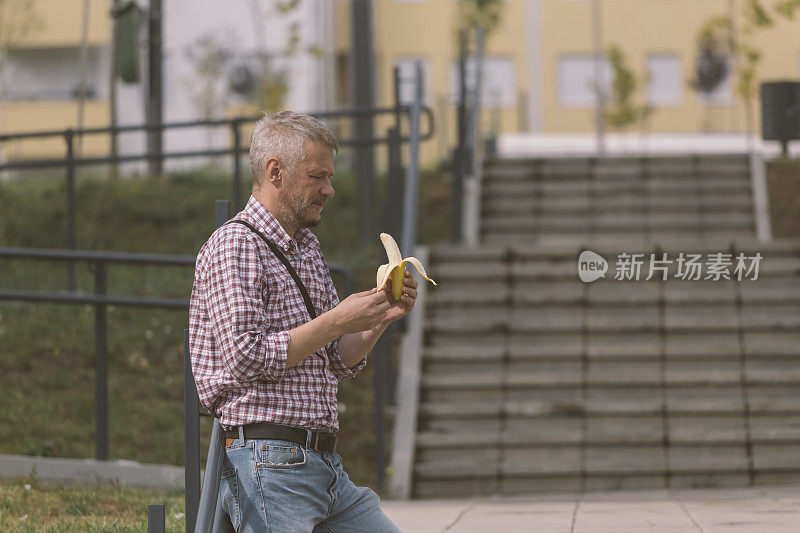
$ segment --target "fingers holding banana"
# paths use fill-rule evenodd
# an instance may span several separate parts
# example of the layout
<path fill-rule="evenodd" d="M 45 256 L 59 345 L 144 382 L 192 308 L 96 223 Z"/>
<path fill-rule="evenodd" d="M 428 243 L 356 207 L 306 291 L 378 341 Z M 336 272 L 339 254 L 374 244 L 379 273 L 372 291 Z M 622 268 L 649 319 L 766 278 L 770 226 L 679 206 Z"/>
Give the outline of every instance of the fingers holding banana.
<path fill-rule="evenodd" d="M 419 260 L 413 257 L 403 258 L 395 240 L 388 233 L 381 233 L 380 238 L 386 251 L 389 262 L 378 269 L 377 274 L 377 288 L 386 288 L 390 280 L 392 282 L 388 290 L 394 301 L 400 301 L 404 296 L 413 294 L 412 301 L 416 296 L 417 283 L 405 268 L 405 263 L 411 263 L 423 277 L 434 285 L 437 285 L 433 280 L 428 277 L 423 266 Z M 406 291 L 406 287 L 413 289 L 413 293 Z M 412 284 L 410 286 L 407 280 L 411 280 Z"/>
<path fill-rule="evenodd" d="M 413 303 L 417 297 L 418 293 L 417 288 L 418 284 L 409 271 L 406 271 L 404 275 L 403 282 L 401 289 L 401 297 L 400 301 L 410 302 Z M 387 283 L 387 287 L 390 292 L 392 289 L 391 284 L 394 282 L 391 278 Z"/>

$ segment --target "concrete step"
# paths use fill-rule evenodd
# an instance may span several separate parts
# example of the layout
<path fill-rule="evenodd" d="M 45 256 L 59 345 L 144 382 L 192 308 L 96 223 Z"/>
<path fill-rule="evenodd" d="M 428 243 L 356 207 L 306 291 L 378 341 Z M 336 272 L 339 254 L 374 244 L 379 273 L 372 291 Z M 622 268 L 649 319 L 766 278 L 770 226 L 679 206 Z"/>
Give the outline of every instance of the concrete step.
<path fill-rule="evenodd" d="M 683 214 L 673 213 L 601 213 L 583 213 L 579 215 L 547 214 L 510 214 L 488 215 L 481 220 L 481 228 L 485 232 L 511 231 L 515 232 L 571 230 L 593 228 L 597 231 L 625 232 L 632 231 L 640 231 L 642 226 L 667 230 L 701 229 L 706 228 L 751 231 L 754 225 L 752 213 L 708 212 L 698 213 L 688 212 Z"/>
<path fill-rule="evenodd" d="M 440 380 L 426 382 L 422 392 L 421 401 L 454 404 L 464 404 L 477 401 L 486 402 L 517 401 L 542 405 L 540 409 L 563 413 L 581 413 L 590 406 L 598 411 L 620 413 L 660 412 L 665 406 L 669 411 L 712 410 L 744 410 L 743 387 L 739 381 L 697 380 L 693 382 L 672 383 L 662 387 L 660 383 L 639 385 L 613 382 L 587 384 L 577 383 L 555 385 L 544 383 L 536 385 L 518 383 L 514 386 L 499 387 L 496 383 L 486 383 L 483 387 L 454 378 L 444 383 Z M 796 392 L 798 382 L 788 383 L 762 380 L 758 382 L 749 382 L 746 386 L 748 404 L 752 410 L 762 413 L 800 412 L 800 400 Z"/>
<path fill-rule="evenodd" d="M 497 216 L 528 215 L 546 216 L 561 215 L 585 216 L 589 214 L 607 213 L 611 210 L 624 214 L 680 215 L 694 213 L 722 213 L 751 214 L 753 210 L 753 200 L 746 196 L 719 197 L 709 198 L 710 202 L 699 198 L 639 197 L 626 195 L 613 198 L 591 199 L 587 197 L 567 198 L 542 198 L 533 196 L 512 198 L 497 196 L 484 199 L 481 209 L 483 217 Z"/>
<path fill-rule="evenodd" d="M 585 185 L 593 188 L 608 186 L 648 187 L 656 185 L 671 185 L 691 188 L 709 186 L 706 184 L 724 184 L 737 183 L 741 185 L 749 185 L 751 179 L 749 170 L 709 170 L 696 175 L 685 171 L 678 171 L 672 172 L 660 170 L 644 172 L 638 168 L 601 170 L 591 173 L 551 174 L 521 171 L 509 172 L 493 172 L 485 173 L 483 177 L 483 184 L 510 184 L 533 183 L 539 185 Z"/>
<path fill-rule="evenodd" d="M 530 181 L 487 181 L 482 185 L 482 198 L 518 196 L 533 196 L 545 199 L 584 196 L 591 198 L 604 198 L 620 196 L 638 197 L 662 195 L 669 196 L 701 197 L 721 198 L 733 196 L 749 195 L 751 191 L 750 182 L 743 180 L 710 180 L 689 184 L 662 182 L 632 184 L 616 182 L 602 183 L 565 181 L 563 182 L 541 183 Z"/>
<path fill-rule="evenodd" d="M 751 238 L 755 235 L 752 231 L 746 234 L 729 230 L 705 229 L 701 231 L 664 231 L 653 228 L 644 228 L 639 232 L 613 232 L 599 233 L 590 228 L 585 230 L 566 231 L 548 234 L 540 232 L 534 233 L 525 233 L 504 231 L 500 232 L 493 232 L 481 231 L 481 243 L 488 243 L 492 246 L 549 246 L 553 244 L 560 246 L 566 246 L 570 243 L 583 243 L 583 249 L 590 249 L 616 242 L 672 242 L 684 240 L 695 242 L 704 242 L 711 246 L 734 241 L 745 236 Z"/>
<path fill-rule="evenodd" d="M 735 330 L 705 332 L 700 330 L 673 331 L 661 332 L 654 329 L 650 331 L 588 330 L 576 331 L 564 330 L 519 331 L 505 332 L 505 326 L 495 331 L 478 330 L 467 332 L 436 331 L 435 336 L 430 334 L 425 354 L 471 354 L 475 357 L 489 357 L 507 353 L 508 357 L 532 361 L 542 361 L 581 358 L 585 352 L 587 360 L 630 361 L 659 359 L 663 357 L 673 360 L 697 358 L 724 358 L 744 350 L 746 357 L 754 359 L 762 357 L 789 358 L 797 353 L 797 334 L 790 329 L 786 330 L 739 331 Z M 481 337 L 495 340 L 496 344 L 489 346 Z M 740 332 L 744 341 L 743 349 L 739 338 Z"/>

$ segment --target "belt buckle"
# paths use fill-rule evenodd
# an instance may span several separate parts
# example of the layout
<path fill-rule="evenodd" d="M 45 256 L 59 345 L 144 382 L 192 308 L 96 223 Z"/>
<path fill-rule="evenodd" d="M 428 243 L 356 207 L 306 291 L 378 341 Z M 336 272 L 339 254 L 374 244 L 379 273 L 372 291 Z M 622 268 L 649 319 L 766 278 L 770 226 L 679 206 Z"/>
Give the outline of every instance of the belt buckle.
<path fill-rule="evenodd" d="M 318 433 L 316 433 L 310 429 L 306 429 L 306 440 L 305 447 L 317 451 L 318 439 Z"/>

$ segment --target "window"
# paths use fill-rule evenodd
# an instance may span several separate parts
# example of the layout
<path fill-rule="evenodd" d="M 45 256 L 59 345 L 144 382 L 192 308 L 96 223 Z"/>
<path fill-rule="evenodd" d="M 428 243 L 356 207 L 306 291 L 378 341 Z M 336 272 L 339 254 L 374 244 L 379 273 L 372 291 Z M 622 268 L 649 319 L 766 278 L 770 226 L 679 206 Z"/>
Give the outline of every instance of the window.
<path fill-rule="evenodd" d="M 564 56 L 558 59 L 558 92 L 559 102 L 563 107 L 580 108 L 590 108 L 595 105 L 596 99 L 595 65 L 593 55 L 580 55 Z M 601 58 L 600 87 L 607 95 L 610 87 L 612 75 L 610 64 L 606 58 Z"/>
<path fill-rule="evenodd" d="M 647 88 L 648 102 L 655 107 L 679 106 L 682 101 L 683 79 L 680 60 L 677 56 L 665 54 L 650 55 L 647 60 L 648 82 Z"/>
<path fill-rule="evenodd" d="M 80 52 L 78 48 L 63 48 L 61 49 L 14 49 L 8 51 L 6 68 L 4 74 L 4 83 L 3 100 L 10 101 L 55 100 L 69 100 L 77 98 L 79 92 L 80 76 Z M 87 98 L 91 99 L 104 95 L 107 82 L 101 78 L 101 50 L 97 47 L 90 47 L 87 54 L 86 93 Z"/>
<path fill-rule="evenodd" d="M 405 58 L 396 61 L 395 66 L 398 66 L 400 79 L 399 86 L 399 91 L 400 103 L 404 105 L 410 105 L 413 101 L 414 97 L 415 85 L 416 62 L 422 63 L 423 87 L 423 103 L 430 103 L 431 86 L 430 65 L 430 61 L 420 58 Z"/>
<path fill-rule="evenodd" d="M 482 94 L 481 105 L 487 108 L 514 107 L 517 102 L 517 92 L 515 66 L 511 57 L 485 57 L 482 78 Z M 458 101 L 460 86 L 460 74 L 459 63 L 456 59 L 451 66 L 451 86 L 450 90 L 452 101 Z M 476 78 L 476 63 L 474 58 L 469 58 L 466 63 L 466 83 L 468 91 L 474 90 Z"/>

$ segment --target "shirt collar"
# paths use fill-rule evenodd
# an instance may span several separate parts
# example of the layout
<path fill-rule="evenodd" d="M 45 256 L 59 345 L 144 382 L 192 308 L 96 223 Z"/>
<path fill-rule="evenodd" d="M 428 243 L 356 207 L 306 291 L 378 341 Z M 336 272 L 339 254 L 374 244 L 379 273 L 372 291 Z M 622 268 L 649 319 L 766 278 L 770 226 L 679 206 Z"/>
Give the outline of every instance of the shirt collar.
<path fill-rule="evenodd" d="M 249 219 L 257 229 L 261 231 L 280 248 L 285 251 L 290 251 L 295 243 L 299 248 L 309 244 L 313 241 L 311 231 L 307 228 L 301 228 L 295 233 L 295 239 L 291 238 L 272 213 L 253 196 L 251 195 L 244 210 L 245 217 Z"/>

